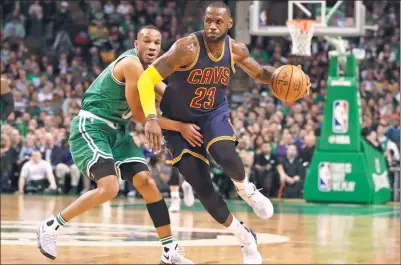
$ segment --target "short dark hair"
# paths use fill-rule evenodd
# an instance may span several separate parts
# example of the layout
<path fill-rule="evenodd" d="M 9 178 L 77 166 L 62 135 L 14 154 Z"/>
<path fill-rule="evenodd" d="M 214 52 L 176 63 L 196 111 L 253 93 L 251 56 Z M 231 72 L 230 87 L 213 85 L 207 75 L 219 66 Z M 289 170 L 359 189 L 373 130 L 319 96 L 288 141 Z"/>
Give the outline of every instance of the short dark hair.
<path fill-rule="evenodd" d="M 139 34 L 142 30 L 147 29 L 152 29 L 157 31 L 160 32 L 160 29 L 157 27 L 153 25 L 149 24 L 150 25 L 147 25 L 140 27 L 137 33 L 137 38 Z"/>
<path fill-rule="evenodd" d="M 207 8 L 211 7 L 218 8 L 222 8 L 226 9 L 228 16 L 231 17 L 231 10 L 228 5 L 221 1 L 217 1 L 215 2 L 214 2 L 207 6 Z"/>

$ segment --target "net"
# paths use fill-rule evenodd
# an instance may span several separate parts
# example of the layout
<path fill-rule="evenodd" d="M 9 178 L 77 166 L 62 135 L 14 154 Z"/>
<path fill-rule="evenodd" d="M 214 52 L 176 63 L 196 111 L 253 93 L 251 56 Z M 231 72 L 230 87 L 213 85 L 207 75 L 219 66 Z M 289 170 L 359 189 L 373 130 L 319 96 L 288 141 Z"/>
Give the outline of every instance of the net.
<path fill-rule="evenodd" d="M 296 19 L 294 20 L 287 20 L 286 24 L 289 30 L 292 40 L 292 54 L 302 56 L 311 56 L 311 42 L 313 35 L 316 22 L 315 20 Z"/>

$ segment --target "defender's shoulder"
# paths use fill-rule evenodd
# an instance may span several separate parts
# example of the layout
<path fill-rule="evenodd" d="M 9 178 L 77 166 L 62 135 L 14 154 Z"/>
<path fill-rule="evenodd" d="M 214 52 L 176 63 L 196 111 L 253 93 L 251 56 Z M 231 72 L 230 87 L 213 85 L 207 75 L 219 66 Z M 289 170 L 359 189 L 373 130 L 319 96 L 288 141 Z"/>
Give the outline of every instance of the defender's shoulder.
<path fill-rule="evenodd" d="M 142 65 L 138 56 L 134 55 L 130 55 L 122 58 L 118 61 L 118 64 L 124 67 L 136 67 L 140 65 L 142 66 Z"/>

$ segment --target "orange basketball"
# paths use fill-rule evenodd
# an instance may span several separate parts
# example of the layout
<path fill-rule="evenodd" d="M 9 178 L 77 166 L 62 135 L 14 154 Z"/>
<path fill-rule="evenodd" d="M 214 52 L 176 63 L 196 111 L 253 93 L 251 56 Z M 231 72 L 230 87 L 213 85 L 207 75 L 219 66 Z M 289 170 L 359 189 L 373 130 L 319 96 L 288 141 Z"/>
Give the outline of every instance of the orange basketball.
<path fill-rule="evenodd" d="M 278 98 L 283 101 L 291 102 L 303 97 L 307 90 L 307 75 L 298 67 L 294 65 L 283 65 L 275 70 L 272 76 L 271 83 L 274 95 Z"/>

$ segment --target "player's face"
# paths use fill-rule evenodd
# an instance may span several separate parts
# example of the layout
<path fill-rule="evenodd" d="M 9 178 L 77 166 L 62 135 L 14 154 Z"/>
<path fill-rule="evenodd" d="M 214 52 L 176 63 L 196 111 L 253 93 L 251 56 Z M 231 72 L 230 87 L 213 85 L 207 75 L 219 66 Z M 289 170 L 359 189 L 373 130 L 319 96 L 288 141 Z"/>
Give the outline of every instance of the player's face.
<path fill-rule="evenodd" d="M 232 27 L 233 23 L 232 19 L 228 15 L 227 10 L 224 8 L 208 7 L 206 10 L 204 20 L 204 30 L 206 34 L 206 38 L 208 42 L 218 42 L 225 38 L 227 34 L 229 29 Z"/>
<path fill-rule="evenodd" d="M 147 64 L 150 64 L 154 62 L 158 56 L 160 52 L 161 46 L 161 36 L 160 32 L 154 29 L 144 29 L 138 34 L 138 38 L 139 39 L 135 40 L 135 47 L 137 51 L 137 54 L 141 61 Z"/>

